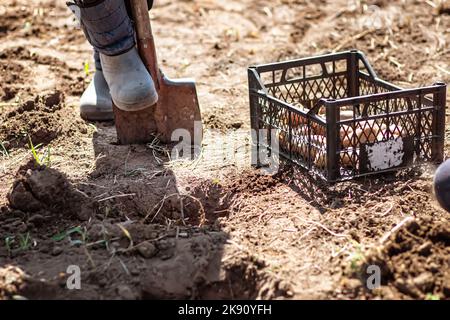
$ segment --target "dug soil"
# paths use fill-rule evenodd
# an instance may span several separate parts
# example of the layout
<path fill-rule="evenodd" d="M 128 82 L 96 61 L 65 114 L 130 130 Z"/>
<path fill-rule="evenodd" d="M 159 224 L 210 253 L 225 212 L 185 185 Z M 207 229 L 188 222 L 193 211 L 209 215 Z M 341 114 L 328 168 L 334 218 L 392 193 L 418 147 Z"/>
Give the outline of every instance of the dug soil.
<path fill-rule="evenodd" d="M 146 145 L 118 146 L 114 123 L 90 123 L 80 120 L 77 100 L 93 76 L 92 51 L 62 0 L 12 1 L 0 0 L 0 299 L 132 299 L 177 298 L 200 299 L 220 298 L 241 299 L 448 299 L 450 274 L 449 215 L 438 206 L 432 192 L 433 166 L 331 185 L 321 182 L 296 167 L 283 163 L 277 173 L 269 175 L 250 166 L 251 141 L 246 67 L 253 64 L 272 62 L 355 48 L 364 51 L 380 77 L 409 88 L 441 81 L 450 82 L 450 16 L 447 10 L 431 1 L 357 1 L 245 0 L 157 1 L 151 13 L 161 67 L 170 78 L 195 77 L 205 126 L 205 137 L 201 155 L 193 161 L 173 159 L 170 146 L 161 145 L 157 139 Z M 367 267 L 374 265 L 381 269 L 381 287 L 367 290 Z M 73 270 L 80 270 L 80 289 L 73 289 Z M 446 138 L 446 155 L 450 147 Z"/>
<path fill-rule="evenodd" d="M 342 284 L 346 293 L 350 294 L 352 298 L 369 298 L 380 297 L 386 299 L 429 299 L 450 298 L 450 272 L 449 268 L 450 254 L 449 246 L 450 240 L 450 222 L 445 219 L 438 220 L 425 217 L 417 220 L 407 220 L 404 226 L 389 236 L 383 244 L 372 249 L 363 256 L 349 269 L 350 277 L 342 279 Z M 367 290 L 365 284 L 370 279 L 367 271 L 370 266 L 376 266 L 380 268 L 382 281 L 381 286 L 372 291 Z"/>

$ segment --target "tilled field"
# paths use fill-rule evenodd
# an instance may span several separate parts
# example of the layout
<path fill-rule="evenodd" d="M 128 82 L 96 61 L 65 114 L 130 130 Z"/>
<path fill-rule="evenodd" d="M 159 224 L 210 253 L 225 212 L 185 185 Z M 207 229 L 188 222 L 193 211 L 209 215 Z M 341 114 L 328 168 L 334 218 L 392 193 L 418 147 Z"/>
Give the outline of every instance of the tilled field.
<path fill-rule="evenodd" d="M 432 191 L 433 166 L 331 185 L 313 179 L 304 171 L 284 163 L 275 175 L 264 175 L 250 166 L 249 106 L 246 68 L 252 64 L 272 62 L 355 48 L 364 52 L 380 77 L 406 88 L 450 80 L 450 10 L 436 1 L 369 1 L 245 0 L 157 1 L 151 13 L 162 69 L 171 77 L 196 77 L 206 132 L 202 155 L 193 162 L 170 159 L 168 147 L 156 142 L 141 146 L 118 146 L 113 123 L 88 123 L 79 119 L 77 101 L 93 75 L 91 50 L 63 2 L 58 0 L 22 1 L 0 1 L 0 298 L 97 299 L 207 298 L 252 299 L 448 299 L 450 295 L 450 230 L 448 213 L 439 208 Z M 365 289 L 368 265 L 378 265 L 382 271 L 381 286 L 375 290 Z M 71 264 L 81 268 L 81 290 L 68 290 L 66 285 Z M 33 158 L 30 138 L 43 162 L 39 166 Z M 450 150 L 447 138 L 446 153 Z"/>

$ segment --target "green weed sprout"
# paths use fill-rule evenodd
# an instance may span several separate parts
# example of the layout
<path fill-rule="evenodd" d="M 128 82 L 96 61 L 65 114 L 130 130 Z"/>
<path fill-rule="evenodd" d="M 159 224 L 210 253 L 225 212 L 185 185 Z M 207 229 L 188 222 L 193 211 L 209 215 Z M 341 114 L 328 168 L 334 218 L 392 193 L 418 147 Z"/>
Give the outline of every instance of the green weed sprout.
<path fill-rule="evenodd" d="M 90 66 L 88 61 L 85 61 L 84 64 L 84 68 L 85 76 L 88 77 L 90 73 Z"/>
<path fill-rule="evenodd" d="M 85 227 L 83 230 L 80 226 L 78 226 L 62 232 L 52 237 L 52 241 L 59 242 L 67 238 L 68 238 L 70 243 L 72 246 L 77 245 L 81 245 L 85 243 L 87 238 L 86 231 Z M 73 240 L 71 236 L 73 235 L 78 235 L 82 238 L 80 239 Z"/>
<path fill-rule="evenodd" d="M 353 240 L 352 242 L 354 247 L 355 247 L 355 251 L 350 255 L 350 267 L 353 272 L 357 272 L 361 264 L 361 262 L 363 262 L 365 258 L 361 244 L 356 241 Z"/>
<path fill-rule="evenodd" d="M 50 146 L 47 147 L 47 151 L 40 157 L 38 154 L 37 150 L 42 144 L 35 146 L 34 145 L 32 141 L 30 136 L 28 136 L 29 140 L 29 146 L 34 159 L 37 165 L 41 166 L 46 165 L 44 166 L 50 167 L 51 165 L 51 150 Z"/>
<path fill-rule="evenodd" d="M 5 147 L 3 143 L 3 142 L 0 141 L 0 151 L 4 157 L 9 158 L 9 153 L 7 149 Z"/>
<path fill-rule="evenodd" d="M 12 236 L 9 236 L 5 238 L 5 244 L 6 248 L 9 253 L 10 255 L 13 249 L 12 248 L 15 241 L 14 238 L 16 237 Z"/>
<path fill-rule="evenodd" d="M 28 250 L 31 245 L 31 242 L 30 233 L 26 233 L 25 235 L 20 234 L 18 235 L 19 239 L 19 249 L 23 251 L 26 250 Z"/>
<path fill-rule="evenodd" d="M 23 29 L 27 32 L 31 29 L 32 25 L 30 21 L 26 21 L 23 27 Z"/>
<path fill-rule="evenodd" d="M 435 301 L 440 300 L 440 297 L 437 295 L 431 294 L 433 293 L 428 293 L 425 298 L 425 300 L 431 300 Z"/>
<path fill-rule="evenodd" d="M 49 167 L 51 166 L 51 150 L 50 146 L 47 146 L 47 153 L 45 158 L 46 160 L 46 166 Z"/>
<path fill-rule="evenodd" d="M 94 124 L 90 123 L 87 125 L 92 128 L 94 131 L 94 132 L 98 132 L 98 129 Z"/>
<path fill-rule="evenodd" d="M 24 251 L 28 250 L 31 246 L 31 237 L 29 232 L 25 234 L 26 235 L 20 234 L 6 237 L 5 240 L 5 244 L 6 248 L 10 255 L 15 252 Z M 14 247 L 17 246 L 16 248 Z"/>

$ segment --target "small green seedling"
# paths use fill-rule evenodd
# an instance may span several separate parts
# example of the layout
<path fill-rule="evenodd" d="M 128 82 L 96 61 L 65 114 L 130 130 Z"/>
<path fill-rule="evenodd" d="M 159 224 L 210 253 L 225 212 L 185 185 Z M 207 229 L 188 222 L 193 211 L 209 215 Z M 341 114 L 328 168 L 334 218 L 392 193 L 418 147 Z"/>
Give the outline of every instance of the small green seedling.
<path fill-rule="evenodd" d="M 31 246 L 31 238 L 30 233 L 26 233 L 24 236 L 24 234 L 20 234 L 6 237 L 5 240 L 5 245 L 7 250 L 10 255 L 13 253 L 28 250 Z"/>
<path fill-rule="evenodd" d="M 0 151 L 4 157 L 9 158 L 9 153 L 5 146 L 4 147 L 4 143 L 0 141 Z"/>
<path fill-rule="evenodd" d="M 15 237 L 13 236 L 9 236 L 5 238 L 5 245 L 7 250 L 9 254 L 11 254 L 13 250 L 13 245 L 15 241 Z"/>
<path fill-rule="evenodd" d="M 47 146 L 46 164 L 47 167 L 50 167 L 51 165 L 51 150 L 50 146 Z"/>
<path fill-rule="evenodd" d="M 29 146 L 32 153 L 33 157 L 38 165 L 41 165 L 40 159 L 37 154 L 36 147 L 34 146 L 32 141 L 30 137 L 28 137 L 29 139 Z"/>
<path fill-rule="evenodd" d="M 25 235 L 19 234 L 19 247 L 22 251 L 27 250 L 30 248 L 31 244 L 31 240 L 30 233 L 26 233 Z"/>
<path fill-rule="evenodd" d="M 353 241 L 354 246 L 356 247 L 354 252 L 350 255 L 350 267 L 353 272 L 357 272 L 359 269 L 361 265 L 361 262 L 364 261 L 364 257 L 365 258 L 361 244 L 355 241 Z"/>
<path fill-rule="evenodd" d="M 41 156 L 39 156 L 37 150 L 43 145 L 41 144 L 36 145 L 38 146 L 34 146 L 30 136 L 28 136 L 29 142 L 29 146 L 34 159 L 37 165 L 41 166 L 44 165 L 48 167 L 52 166 L 51 165 L 51 150 L 50 146 L 47 147 L 47 151 Z"/>
<path fill-rule="evenodd" d="M 425 300 L 431 300 L 435 301 L 440 300 L 440 297 L 437 295 L 431 294 L 433 293 L 428 293 L 426 296 Z"/>
<path fill-rule="evenodd" d="M 88 77 L 90 73 L 90 66 L 88 61 L 85 61 L 84 64 L 84 68 L 85 76 Z"/>
<path fill-rule="evenodd" d="M 133 246 L 133 239 L 130 233 L 126 228 L 119 224 L 118 225 L 119 227 L 127 238 L 128 238 L 129 242 L 129 246 L 128 249 L 132 248 Z"/>
<path fill-rule="evenodd" d="M 352 255 L 351 262 L 350 266 L 353 271 L 357 271 L 361 262 L 362 260 L 363 262 L 364 256 L 360 253 L 356 253 Z"/>
<path fill-rule="evenodd" d="M 88 125 L 95 131 L 93 132 L 98 132 L 98 130 L 96 126 L 94 124 L 90 123 Z"/>
<path fill-rule="evenodd" d="M 86 229 L 79 226 L 70 229 L 62 232 L 52 237 L 52 241 L 59 242 L 67 238 L 72 246 L 79 245 L 86 243 L 87 236 L 86 235 Z M 73 234 L 74 235 L 78 235 L 81 239 L 72 239 Z"/>
<path fill-rule="evenodd" d="M 32 25 L 31 22 L 27 21 L 26 21 L 23 27 L 26 32 L 27 32 L 31 29 Z"/>

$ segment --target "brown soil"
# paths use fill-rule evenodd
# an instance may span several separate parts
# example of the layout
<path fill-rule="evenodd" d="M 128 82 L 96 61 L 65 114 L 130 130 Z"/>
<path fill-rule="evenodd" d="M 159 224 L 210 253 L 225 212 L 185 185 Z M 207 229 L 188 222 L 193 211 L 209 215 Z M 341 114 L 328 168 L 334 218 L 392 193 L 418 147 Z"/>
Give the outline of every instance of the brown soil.
<path fill-rule="evenodd" d="M 12 109 L 1 116 L 0 131 L 0 140 L 3 141 L 5 148 L 11 149 L 29 146 L 30 139 L 34 146 L 41 144 L 47 144 L 58 137 L 66 139 L 73 137 L 73 135 L 87 134 L 87 128 L 84 122 L 78 119 L 73 119 L 68 117 L 67 109 L 64 104 L 64 94 L 58 90 L 35 98 L 27 101 Z"/>
<path fill-rule="evenodd" d="M 159 1 L 151 12 L 161 67 L 172 78 L 195 77 L 206 130 L 202 155 L 194 161 L 176 161 L 168 156 L 170 148 L 156 143 L 138 146 L 119 146 L 113 123 L 87 123 L 79 119 L 77 102 L 93 73 L 92 52 L 63 2 L 58 0 L 12 1 L 0 0 L 0 243 L 0 298 L 96 299 L 101 298 L 136 299 L 166 298 L 303 299 L 345 299 L 448 298 L 449 258 L 449 215 L 437 206 L 432 191 L 433 166 L 331 185 L 316 180 L 303 171 L 284 163 L 277 174 L 267 175 L 250 166 L 250 128 L 246 68 L 250 65 L 355 48 L 364 51 L 380 77 L 404 87 L 428 85 L 440 80 L 450 82 L 449 68 L 450 18 L 447 11 L 423 1 L 299 1 L 295 0 L 257 1 Z M 363 290 L 365 279 L 361 274 L 368 262 L 382 267 L 382 288 L 372 292 Z M 81 267 L 82 290 L 67 290 L 67 268 L 72 265 Z M 49 167 L 36 165 L 29 149 L 29 136 L 41 157 L 51 151 Z M 413 217 L 416 222 L 399 230 L 380 246 L 380 239 L 406 217 Z M 85 61 L 91 66 L 89 76 L 84 71 Z M 446 154 L 450 150 L 446 139 Z"/>
<path fill-rule="evenodd" d="M 93 202 L 85 198 L 82 193 L 76 191 L 63 174 L 56 170 L 46 167 L 42 167 L 36 170 L 31 169 L 19 171 L 19 176 L 13 185 L 8 195 L 8 199 L 10 208 L 19 210 L 35 219 L 30 219 L 38 224 L 43 223 L 48 219 L 61 219 L 61 216 L 74 215 L 81 220 L 86 220 L 94 214 Z"/>
<path fill-rule="evenodd" d="M 128 220 L 120 223 L 125 212 L 132 217 L 140 214 L 139 210 L 133 210 L 131 198 L 120 203 L 113 200 L 105 202 L 88 196 L 89 188 L 82 191 L 74 187 L 63 174 L 54 169 L 42 167 L 34 169 L 32 162 L 20 170 L 8 196 L 9 206 L 2 209 L 0 234 L 5 235 L 5 245 L 0 250 L 0 257 L 6 265 L 0 269 L 0 274 L 3 279 L 1 297 L 10 298 L 19 295 L 34 299 L 74 298 L 169 299 L 194 298 L 236 298 L 243 299 L 258 298 L 261 289 L 261 283 L 265 283 L 264 263 L 246 255 L 239 255 L 227 263 L 221 263 L 228 237 L 227 234 L 215 227 L 171 226 L 162 222 L 173 217 L 174 208 L 170 205 L 161 205 L 160 216 L 147 222 L 145 216 L 139 221 Z M 81 268 L 89 271 L 83 275 L 83 292 L 71 292 L 66 289 L 67 276 L 59 268 L 72 264 L 81 264 Z M 285 294 L 275 281 L 269 288 L 264 288 L 263 294 L 268 298 Z M 46 283 L 39 282 L 11 265 L 27 265 L 27 273 L 50 277 Z M 190 217 L 190 213 L 197 212 L 187 201 L 184 206 L 187 214 L 185 220 L 190 222 L 199 221 L 198 217 Z M 210 214 L 216 201 L 211 202 L 212 208 L 206 200 L 202 208 L 208 215 L 208 221 L 212 221 Z M 21 241 L 25 235 L 32 235 L 25 248 Z M 77 232 L 70 232 L 72 225 L 79 225 Z M 111 287 L 107 286 L 108 281 L 115 283 Z"/>
<path fill-rule="evenodd" d="M 450 263 L 450 225 L 448 220 L 439 220 L 428 218 L 410 221 L 390 236 L 382 246 L 373 249 L 354 267 L 359 272 L 353 272 L 353 279 L 343 279 L 342 284 L 346 293 L 356 298 L 379 298 L 390 299 L 394 298 L 411 299 L 429 299 L 436 297 L 450 299 L 450 275 L 449 271 Z M 381 267 L 382 286 L 372 291 L 367 290 L 360 284 L 366 282 L 367 275 L 366 270 L 369 265 L 375 265 Z M 360 277 L 360 281 L 353 281 Z"/>
<path fill-rule="evenodd" d="M 0 51 L 0 64 L 6 73 L 6 80 L 1 88 L 3 93 L 0 97 L 3 101 L 8 101 L 16 98 L 16 100 L 24 99 L 29 96 L 31 90 L 21 91 L 21 79 L 25 79 L 32 74 L 22 66 L 31 64 L 38 65 L 44 73 L 45 71 L 57 73 L 61 72 L 61 77 L 58 84 L 55 87 L 62 90 L 68 95 L 81 95 L 86 87 L 85 79 L 79 73 L 81 69 L 70 68 L 65 62 L 55 57 L 46 55 L 42 55 L 36 52 L 32 52 L 22 46 L 13 47 Z M 17 94 L 22 92 L 22 96 Z M 65 73 L 69 70 L 69 74 Z"/>
<path fill-rule="evenodd" d="M 24 69 L 21 65 L 11 62 L 7 63 L 1 63 L 1 71 L 4 76 L 3 80 L 0 86 L 0 96 L 2 101 L 6 101 L 11 100 L 15 98 L 18 91 L 15 84 L 23 79 L 24 73 Z"/>

